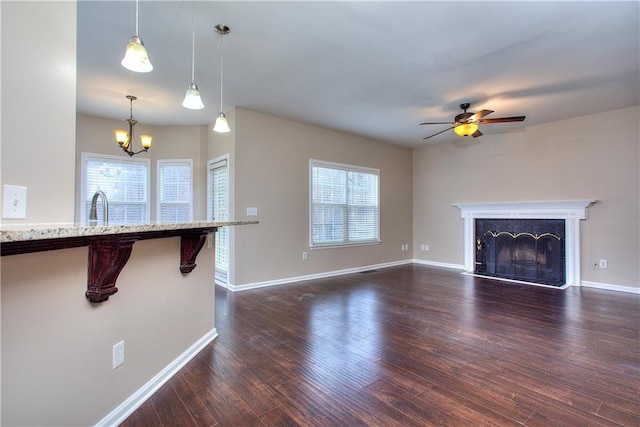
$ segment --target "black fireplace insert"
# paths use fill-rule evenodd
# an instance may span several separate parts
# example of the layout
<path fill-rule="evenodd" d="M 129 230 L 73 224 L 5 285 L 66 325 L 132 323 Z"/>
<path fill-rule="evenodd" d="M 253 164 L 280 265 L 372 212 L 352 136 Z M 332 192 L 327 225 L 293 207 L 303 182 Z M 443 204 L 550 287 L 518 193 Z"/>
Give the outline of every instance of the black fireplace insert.
<path fill-rule="evenodd" d="M 565 282 L 565 221 L 561 219 L 475 219 L 475 240 L 476 244 L 475 271 L 478 274 L 555 286 L 563 286 Z"/>

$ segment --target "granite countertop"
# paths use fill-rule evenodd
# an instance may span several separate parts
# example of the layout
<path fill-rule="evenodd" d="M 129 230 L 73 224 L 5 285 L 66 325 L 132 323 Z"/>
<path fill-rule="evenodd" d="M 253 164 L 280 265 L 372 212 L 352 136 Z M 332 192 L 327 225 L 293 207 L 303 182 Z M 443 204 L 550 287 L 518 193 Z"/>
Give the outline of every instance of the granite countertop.
<path fill-rule="evenodd" d="M 162 223 L 154 223 L 138 225 L 81 226 L 82 225 L 71 225 L 65 226 L 59 225 L 35 224 L 27 226 L 23 225 L 2 225 L 0 232 L 0 243 L 15 242 L 21 242 L 50 239 L 59 239 L 79 237 L 148 232 L 196 229 L 242 225 L 258 224 L 258 221 L 230 221 L 218 222 L 196 221 L 197 222 L 172 224 Z"/>

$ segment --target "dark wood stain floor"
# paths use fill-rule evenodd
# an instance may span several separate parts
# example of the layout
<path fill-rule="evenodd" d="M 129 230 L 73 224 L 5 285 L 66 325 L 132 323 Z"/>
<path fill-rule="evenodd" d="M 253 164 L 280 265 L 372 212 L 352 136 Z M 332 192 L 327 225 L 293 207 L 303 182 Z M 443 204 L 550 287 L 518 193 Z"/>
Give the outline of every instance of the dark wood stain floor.
<path fill-rule="evenodd" d="M 432 425 L 511 426 L 640 426 L 640 295 L 573 287 L 565 291 L 464 276 L 456 272 L 417 265 L 406 265 L 373 272 L 233 293 L 219 287 L 216 291 L 216 326 L 220 335 L 124 422 L 122 426 L 428 426 Z"/>

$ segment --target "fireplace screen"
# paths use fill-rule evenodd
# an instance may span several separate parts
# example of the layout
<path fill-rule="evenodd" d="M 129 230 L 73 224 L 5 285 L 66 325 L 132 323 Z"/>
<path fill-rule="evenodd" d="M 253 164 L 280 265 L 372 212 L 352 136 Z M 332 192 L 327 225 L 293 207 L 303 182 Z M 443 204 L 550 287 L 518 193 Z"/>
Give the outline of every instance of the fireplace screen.
<path fill-rule="evenodd" d="M 561 286 L 565 284 L 565 255 L 564 251 L 565 237 L 565 221 L 560 219 L 475 219 L 475 238 L 476 246 L 475 273 L 485 275 L 537 283 L 555 286 Z"/>

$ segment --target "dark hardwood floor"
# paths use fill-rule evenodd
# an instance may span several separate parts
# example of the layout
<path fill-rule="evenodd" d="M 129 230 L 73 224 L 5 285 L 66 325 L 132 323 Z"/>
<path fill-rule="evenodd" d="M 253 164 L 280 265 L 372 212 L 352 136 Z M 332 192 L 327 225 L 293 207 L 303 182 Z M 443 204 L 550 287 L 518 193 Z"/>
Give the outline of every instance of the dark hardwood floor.
<path fill-rule="evenodd" d="M 341 426 L 514 425 L 537 426 L 640 426 L 640 295 L 573 287 L 565 291 L 464 276 L 456 272 L 417 265 L 407 265 L 378 271 L 233 293 L 219 287 L 216 291 L 216 326 L 220 335 L 124 422 L 122 426 Z"/>

